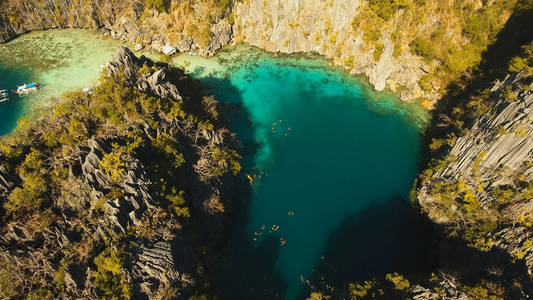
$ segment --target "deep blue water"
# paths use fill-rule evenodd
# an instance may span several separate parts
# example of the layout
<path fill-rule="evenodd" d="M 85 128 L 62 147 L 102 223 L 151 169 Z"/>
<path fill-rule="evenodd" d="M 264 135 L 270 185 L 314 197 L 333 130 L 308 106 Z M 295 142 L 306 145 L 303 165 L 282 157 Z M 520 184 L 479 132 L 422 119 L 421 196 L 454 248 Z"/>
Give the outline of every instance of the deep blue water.
<path fill-rule="evenodd" d="M 256 178 L 251 187 L 245 178 L 236 206 L 241 208 L 237 213 L 227 269 L 223 275 L 222 284 L 227 299 L 302 299 L 312 286 L 321 281 L 340 286 L 347 284 L 351 280 L 362 280 L 392 272 L 423 272 L 428 265 L 428 241 L 431 237 L 426 227 L 411 212 L 407 197 L 417 171 L 420 152 L 420 125 L 413 116 L 418 110 L 395 101 L 393 97 L 372 93 L 363 82 L 310 60 L 271 57 L 267 55 L 256 55 L 228 64 L 232 67 L 224 74 L 203 75 L 202 69 L 192 73 L 205 82 L 210 92 L 216 94 L 229 111 L 231 125 L 243 143 L 244 173 Z"/>

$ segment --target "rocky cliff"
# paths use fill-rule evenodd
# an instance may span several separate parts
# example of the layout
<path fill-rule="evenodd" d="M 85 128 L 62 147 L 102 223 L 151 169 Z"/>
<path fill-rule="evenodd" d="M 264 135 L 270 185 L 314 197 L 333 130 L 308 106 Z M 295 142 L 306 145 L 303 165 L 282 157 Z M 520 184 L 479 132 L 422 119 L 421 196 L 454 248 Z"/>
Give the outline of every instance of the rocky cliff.
<path fill-rule="evenodd" d="M 132 1 L 101 0 L 81 1 L 71 0 L 13 1 L 9 0 L 0 2 L 0 42 L 5 42 L 30 31 L 57 28 L 71 28 L 102 29 L 104 34 L 115 38 L 122 39 L 161 51 L 163 45 L 172 45 L 182 51 L 198 50 L 202 55 L 210 55 L 231 41 L 232 29 L 227 20 L 227 9 L 218 5 L 216 1 L 206 1 L 195 3 L 187 1 L 180 4 L 172 5 L 172 13 L 169 4 L 159 8 L 147 6 L 146 1 Z"/>
<path fill-rule="evenodd" d="M 303 1 L 291 1 L 277 0 L 273 1 L 251 1 L 237 2 L 235 9 L 235 40 L 243 41 L 273 52 L 293 53 L 298 52 L 313 52 L 321 54 L 334 60 L 335 64 L 343 66 L 355 74 L 363 74 L 368 76 L 370 83 L 378 90 L 383 90 L 388 86 L 392 87 L 401 86 L 405 87 L 402 99 L 411 99 L 421 96 L 421 90 L 418 86 L 417 82 L 424 73 L 422 60 L 409 52 L 397 57 L 393 56 L 394 45 L 391 39 L 391 31 L 384 27 L 379 39 L 383 44 L 381 51 L 370 45 L 363 38 L 363 32 L 354 28 L 352 24 L 354 20 L 362 11 L 361 7 L 366 5 L 366 1 L 323 1 L 319 0 Z"/>
<path fill-rule="evenodd" d="M 370 0 L 347 1 L 337 0 L 326 1 L 316 0 L 303 1 L 295 0 L 254 0 L 248 1 L 237 1 L 233 11 L 235 15 L 234 41 L 243 41 L 270 51 L 287 53 L 302 52 L 315 52 L 333 60 L 335 64 L 344 67 L 352 73 L 366 75 L 377 90 L 388 88 L 399 93 L 403 100 L 423 100 L 426 105 L 437 100 L 445 90 L 448 83 L 467 69 L 476 65 L 480 60 L 483 52 L 511 15 L 524 8 L 514 9 L 518 1 L 392 1 Z"/>
<path fill-rule="evenodd" d="M 69 27 L 92 28 L 103 28 L 104 34 L 123 39 L 159 50 L 165 45 L 171 45 L 183 52 L 194 51 L 202 55 L 211 55 L 217 50 L 231 42 L 245 42 L 273 52 L 293 53 L 298 52 L 316 52 L 333 60 L 336 65 L 342 66 L 353 73 L 368 76 L 370 83 L 378 90 L 389 88 L 398 93 L 403 100 L 418 100 L 429 108 L 444 93 L 449 83 L 480 62 L 483 51 L 491 44 L 508 19 L 528 5 L 526 0 L 468 1 L 420 1 L 416 0 L 394 1 L 382 0 L 332 1 L 312 0 L 262 0 L 228 1 L 205 0 L 197 1 L 139 1 L 93 0 L 80 2 L 75 0 L 50 0 L 32 1 L 4 0 L 0 5 L 0 41 L 4 42 L 27 31 Z"/>
<path fill-rule="evenodd" d="M 228 209 L 233 175 L 239 171 L 238 155 L 233 148 L 235 139 L 218 120 L 217 102 L 211 97 L 203 97 L 193 82 L 179 70 L 135 56 L 126 48 L 120 48 L 104 72 L 99 86 L 92 92 L 74 92 L 65 95 L 61 104 L 41 120 L 17 127 L 16 132 L 2 139 L 0 154 L 0 202 L 3 208 L 0 226 L 0 298 L 36 297 L 34 299 L 65 298 L 150 299 L 186 299 L 193 294 L 210 294 L 216 290 L 213 277 L 217 276 L 225 241 L 225 213 Z"/>
<path fill-rule="evenodd" d="M 422 183 L 417 192 L 418 203 L 431 220 L 444 227 L 447 233 L 465 239 L 471 246 L 486 250 L 496 247 L 505 250 L 510 256 L 525 262 L 530 273 L 533 268 L 532 227 L 533 215 L 533 145 L 532 141 L 533 93 L 533 78 L 522 73 L 507 76 L 504 80 L 495 84 L 488 92 L 492 106 L 477 119 L 464 135 L 451 142 L 452 146 L 445 158 L 434 167 L 422 175 Z"/>

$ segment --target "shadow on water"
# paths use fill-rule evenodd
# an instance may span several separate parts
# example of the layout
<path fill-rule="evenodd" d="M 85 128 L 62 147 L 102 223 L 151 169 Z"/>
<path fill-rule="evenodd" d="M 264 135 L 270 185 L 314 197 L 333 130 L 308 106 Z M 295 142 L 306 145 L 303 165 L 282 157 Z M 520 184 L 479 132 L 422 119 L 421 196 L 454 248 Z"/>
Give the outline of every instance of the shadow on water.
<path fill-rule="evenodd" d="M 228 248 L 227 259 L 220 280 L 224 299 L 283 299 L 288 286 L 274 268 L 279 253 L 279 239 L 275 237 L 264 238 L 258 245 L 253 245 L 246 230 L 249 217 L 249 205 L 251 198 L 251 187 L 244 175 L 249 172 L 253 165 L 253 159 L 260 146 L 254 138 L 254 130 L 249 113 L 242 102 L 241 92 L 228 78 L 206 77 L 199 76 L 204 70 L 195 69 L 193 77 L 199 78 L 207 94 L 214 94 L 223 107 L 224 116 L 232 131 L 236 132 L 241 145 L 240 153 L 243 157 L 243 170 L 236 186 L 237 194 L 231 205 L 232 209 L 230 243 Z"/>
<path fill-rule="evenodd" d="M 370 205 L 356 214 L 346 216 L 344 221 L 340 228 L 331 234 L 321 260 L 316 263 L 315 271 L 311 279 L 311 284 L 316 285 L 323 279 L 327 284 L 341 289 L 347 286 L 349 282 L 368 280 L 374 278 L 381 279 L 386 274 L 395 272 L 412 275 L 430 273 L 435 267 L 435 263 L 432 259 L 432 250 L 435 246 L 437 236 L 431 224 L 411 207 L 407 200 L 399 196 L 395 196 L 385 202 L 373 201 Z M 300 299 L 308 295 L 309 289 L 306 294 L 302 293 Z"/>

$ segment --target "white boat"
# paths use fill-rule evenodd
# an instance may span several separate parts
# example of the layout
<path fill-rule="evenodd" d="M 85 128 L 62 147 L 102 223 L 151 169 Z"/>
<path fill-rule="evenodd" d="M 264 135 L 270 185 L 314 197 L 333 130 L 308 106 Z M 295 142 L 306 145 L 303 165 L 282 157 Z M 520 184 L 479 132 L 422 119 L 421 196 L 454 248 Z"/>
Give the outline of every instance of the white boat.
<path fill-rule="evenodd" d="M 3 102 L 8 101 L 9 99 L 9 95 L 7 90 L 0 90 L 0 103 Z"/>
<path fill-rule="evenodd" d="M 27 95 L 30 93 L 36 92 L 39 87 L 43 86 L 37 83 L 32 83 L 30 84 L 25 84 L 21 86 L 19 86 L 15 92 L 20 95 Z"/>
<path fill-rule="evenodd" d="M 87 94 L 91 95 L 93 94 L 93 90 L 91 88 L 85 87 L 87 88 L 83 88 L 82 91 L 83 92 Z"/>
<path fill-rule="evenodd" d="M 171 56 L 177 52 L 176 48 L 173 47 L 169 45 L 165 45 L 162 50 L 163 53 L 168 56 Z"/>

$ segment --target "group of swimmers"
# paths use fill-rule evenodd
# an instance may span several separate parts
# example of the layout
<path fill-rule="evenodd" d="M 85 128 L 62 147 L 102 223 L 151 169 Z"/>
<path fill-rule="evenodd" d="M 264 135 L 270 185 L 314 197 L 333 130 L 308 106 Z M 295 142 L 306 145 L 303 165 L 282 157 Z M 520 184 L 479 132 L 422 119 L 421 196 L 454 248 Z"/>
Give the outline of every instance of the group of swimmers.
<path fill-rule="evenodd" d="M 277 125 L 278 127 L 278 122 L 276 122 L 272 124 L 272 128 L 271 129 L 274 134 L 276 134 L 277 133 L 276 128 Z M 287 129 L 287 132 L 283 135 L 288 136 L 288 132 L 292 130 L 289 126 Z M 280 123 L 281 123 L 284 121 L 280 119 L 279 122 Z"/>

